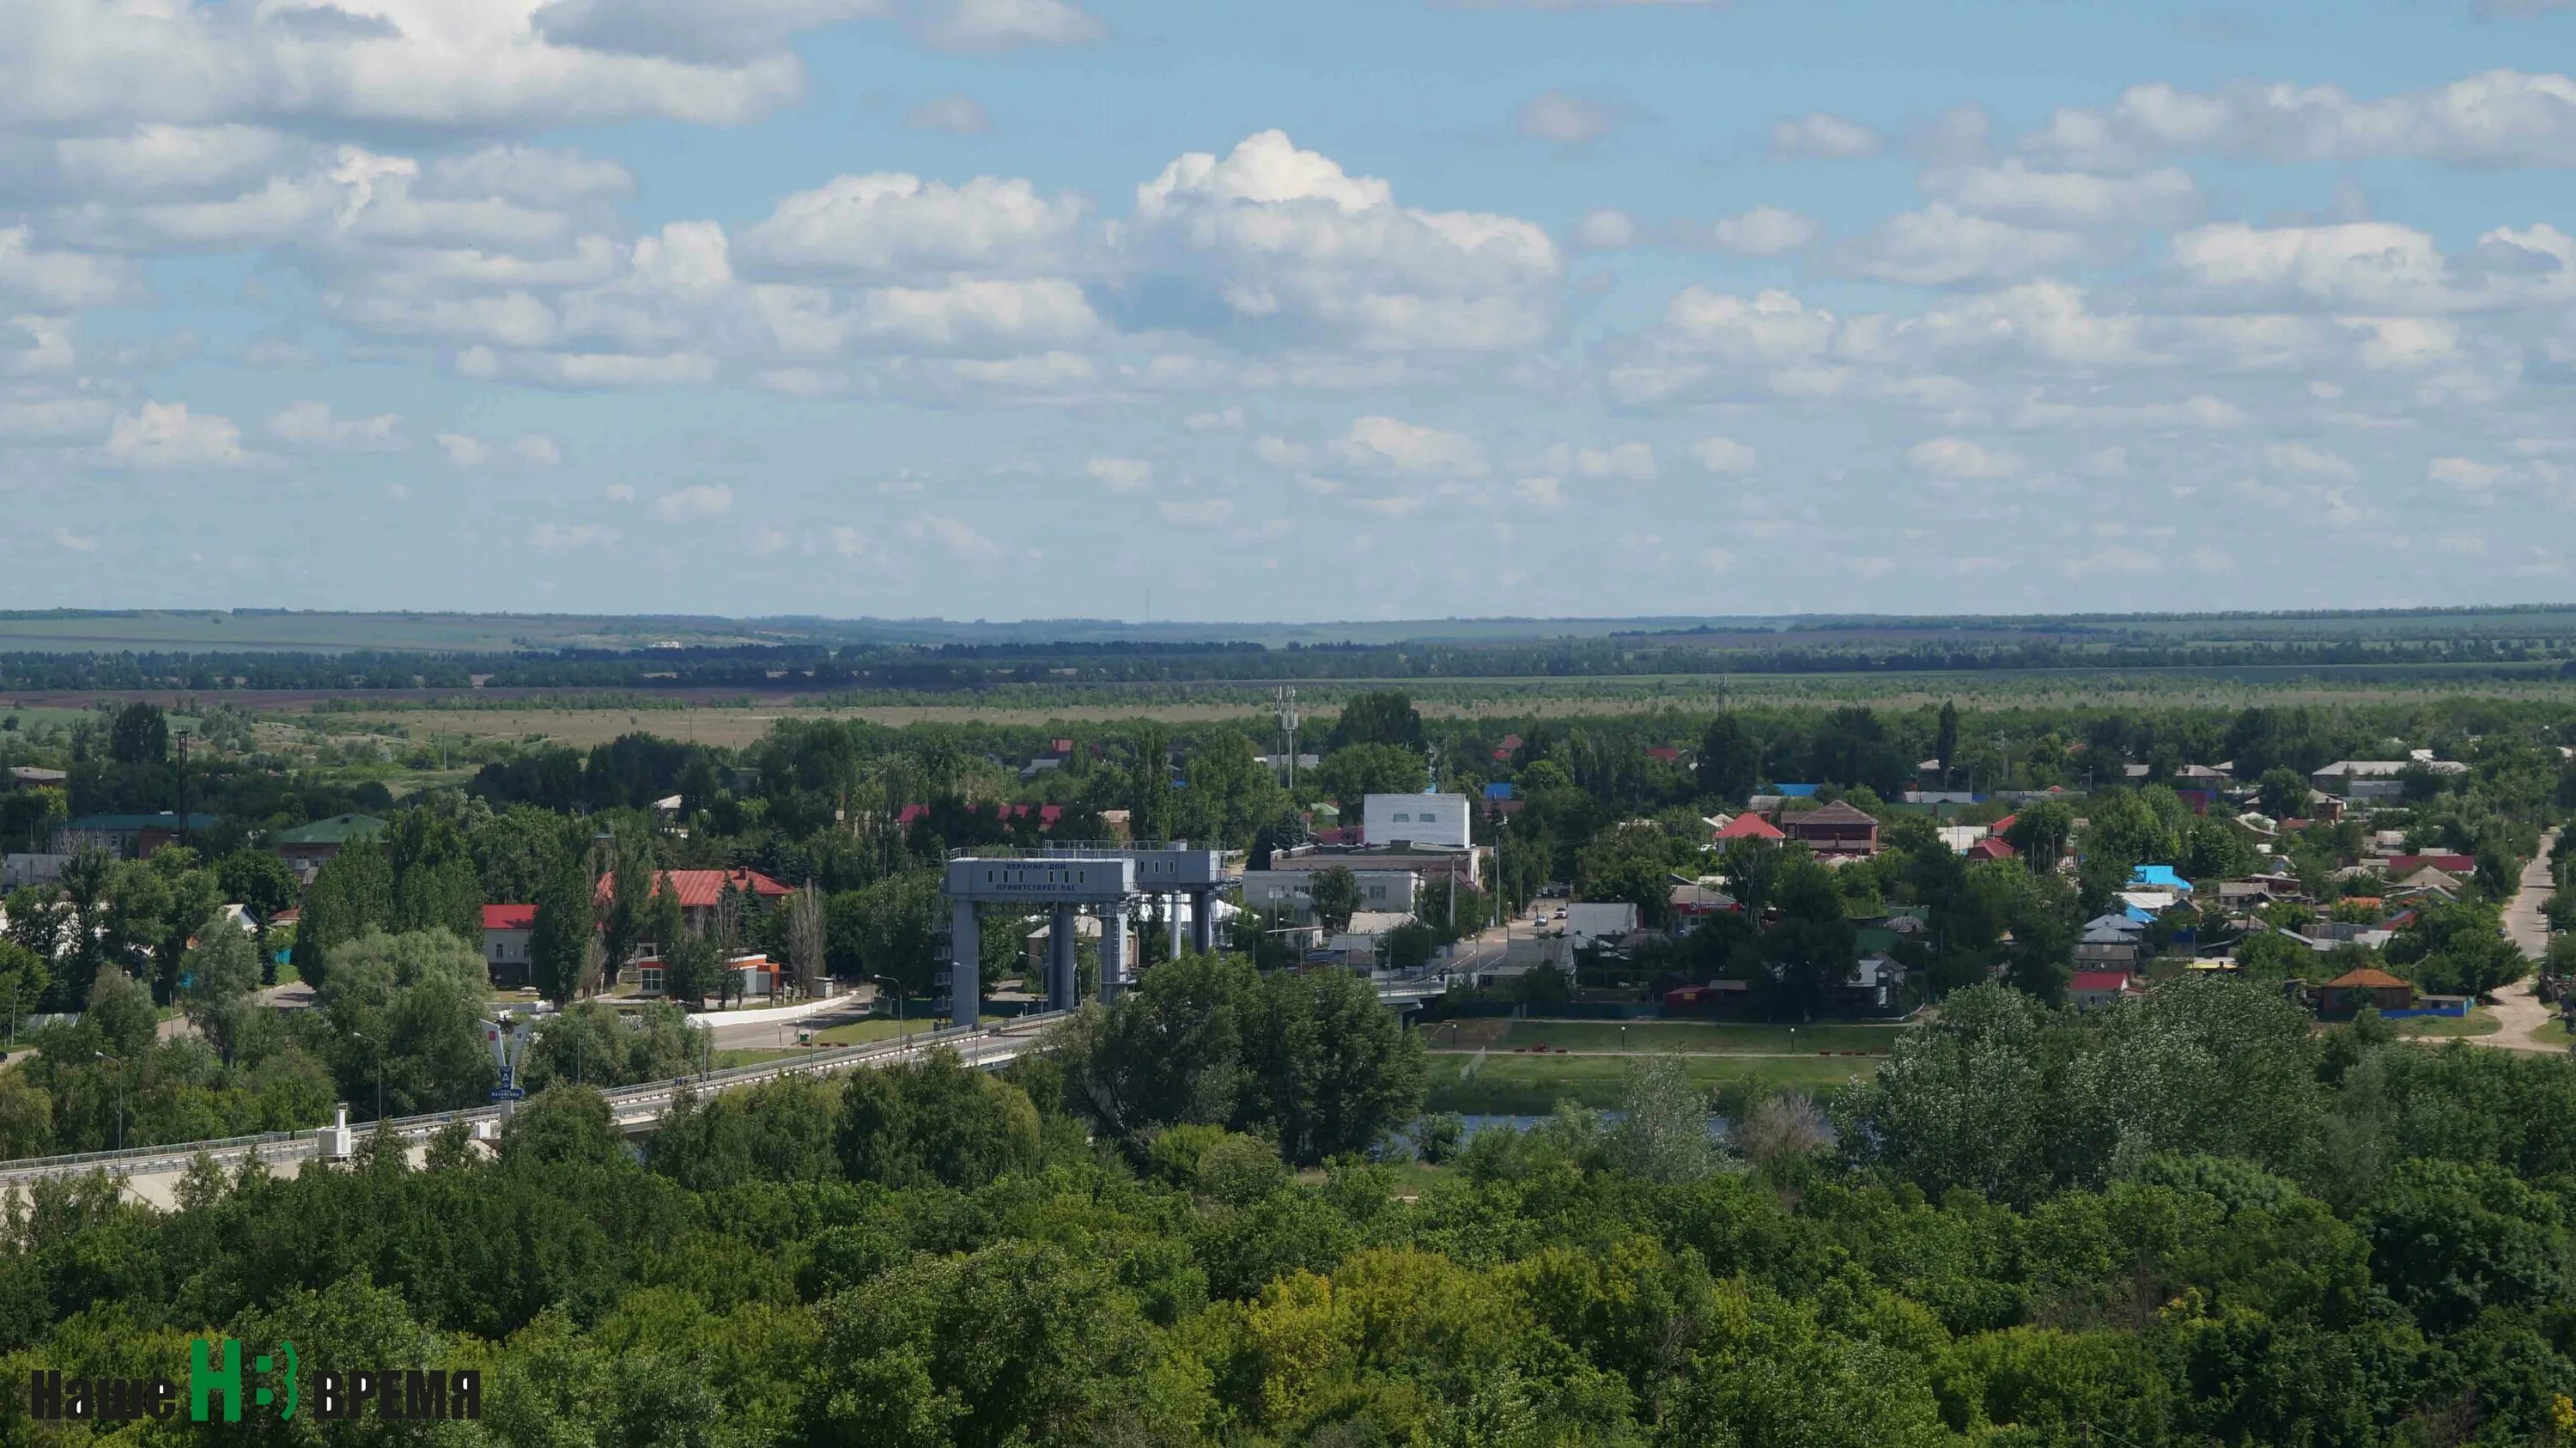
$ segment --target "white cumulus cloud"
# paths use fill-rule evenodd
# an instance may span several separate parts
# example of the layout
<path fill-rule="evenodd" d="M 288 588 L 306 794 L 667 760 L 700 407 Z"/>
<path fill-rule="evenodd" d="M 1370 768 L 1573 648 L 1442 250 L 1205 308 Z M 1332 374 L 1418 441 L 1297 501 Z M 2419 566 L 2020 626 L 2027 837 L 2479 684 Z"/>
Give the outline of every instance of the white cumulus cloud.
<path fill-rule="evenodd" d="M 132 467 L 163 467 L 240 464 L 246 460 L 239 428 L 231 419 L 218 415 L 193 413 L 185 403 L 144 402 L 136 412 L 118 414 L 112 423 L 105 451 L 109 460 Z"/>
<path fill-rule="evenodd" d="M 2022 472 L 2026 464 L 2020 456 L 2007 450 L 1991 449 L 1973 441 L 1953 436 L 1945 436 L 1926 440 L 1908 449 L 1906 459 L 1913 467 L 1936 476 L 1956 480 L 1978 480 L 2010 477 Z"/>
<path fill-rule="evenodd" d="M 652 509 L 656 516 L 667 521 L 682 521 L 723 515 L 731 510 L 735 495 L 730 486 L 719 484 L 699 484 L 679 488 L 656 499 Z"/>
<path fill-rule="evenodd" d="M 1142 490 L 1149 485 L 1153 474 L 1152 465 L 1144 460 L 1106 456 L 1091 458 L 1085 466 L 1085 472 L 1114 493 L 1130 493 Z"/>
<path fill-rule="evenodd" d="M 1710 236 L 1721 249 L 1745 256 L 1771 256 L 1793 251 L 1813 241 L 1821 230 L 1813 219 L 1779 208 L 1764 206 L 1713 223 Z"/>
<path fill-rule="evenodd" d="M 327 402 L 308 399 L 292 403 L 269 418 L 266 426 L 272 437 L 297 446 L 337 449 L 381 448 L 394 443 L 401 419 L 397 414 L 387 413 L 361 417 L 340 416 Z"/>
<path fill-rule="evenodd" d="M 1754 448 L 1723 436 L 1711 436 L 1692 443 L 1689 453 L 1701 466 L 1712 473 L 1739 474 L 1750 472 L 1756 464 L 1756 454 Z"/>
<path fill-rule="evenodd" d="M 1415 475 L 1482 476 L 1487 466 L 1483 447 L 1463 435 L 1384 416 L 1367 416 L 1356 419 L 1332 449 L 1352 464 Z"/>
<path fill-rule="evenodd" d="M 1778 122 L 1770 130 L 1770 147 L 1778 156 L 1843 159 L 1873 156 L 1883 148 L 1884 138 L 1874 128 L 1835 114 L 1820 112 Z"/>

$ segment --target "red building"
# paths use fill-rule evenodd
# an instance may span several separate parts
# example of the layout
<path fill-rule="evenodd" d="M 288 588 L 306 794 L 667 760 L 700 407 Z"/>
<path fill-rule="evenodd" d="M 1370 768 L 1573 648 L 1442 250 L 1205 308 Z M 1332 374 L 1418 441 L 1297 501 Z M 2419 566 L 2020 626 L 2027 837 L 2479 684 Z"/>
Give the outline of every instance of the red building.
<path fill-rule="evenodd" d="M 656 872 L 656 892 L 666 883 L 679 902 L 686 925 L 702 930 L 728 886 L 766 906 L 795 893 L 794 889 L 752 869 L 737 868 L 728 870 L 673 870 Z M 599 884 L 599 899 L 606 902 L 613 890 L 613 877 L 603 876 Z"/>
<path fill-rule="evenodd" d="M 1732 840 L 1748 839 L 1777 844 L 1785 838 L 1783 832 L 1760 814 L 1749 811 L 1736 816 L 1713 834 L 1713 841 L 1721 846 Z"/>

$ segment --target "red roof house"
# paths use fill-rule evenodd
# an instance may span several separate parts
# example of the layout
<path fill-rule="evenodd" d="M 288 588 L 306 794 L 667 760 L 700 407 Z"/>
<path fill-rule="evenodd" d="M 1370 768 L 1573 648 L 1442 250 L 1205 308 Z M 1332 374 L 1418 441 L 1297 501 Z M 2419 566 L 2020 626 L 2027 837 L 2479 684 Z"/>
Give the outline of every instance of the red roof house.
<path fill-rule="evenodd" d="M 1737 839 L 1751 839 L 1777 843 L 1785 838 L 1784 833 L 1763 816 L 1749 810 L 1736 816 L 1725 826 L 1714 832 L 1713 839 L 1719 842 Z"/>
<path fill-rule="evenodd" d="M 1989 836 L 1975 842 L 1966 853 L 1970 861 L 1999 861 L 2017 858 L 2016 853 L 2008 843 L 1996 837 Z"/>
<path fill-rule="evenodd" d="M 2119 970 L 2075 971 L 2069 981 L 2068 993 L 2070 1003 L 2081 1009 L 2092 1009 L 2114 1004 L 2120 1000 L 2144 995 L 2143 990 L 2128 972 Z"/>
<path fill-rule="evenodd" d="M 2391 857 L 2387 872 L 2392 879 L 2402 879 L 2428 867 L 2463 879 L 2476 871 L 2476 861 L 2472 855 L 2445 852 Z"/>
<path fill-rule="evenodd" d="M 732 869 L 669 870 L 657 872 L 655 891 L 667 884 L 692 925 L 698 923 L 704 912 L 713 910 L 728 885 L 766 903 L 795 893 L 793 889 L 757 871 L 739 867 Z M 599 900 L 610 899 L 614 879 L 604 875 L 599 882 Z"/>
<path fill-rule="evenodd" d="M 528 983 L 531 967 L 530 948 L 536 910 L 534 904 L 486 904 L 481 907 L 484 952 L 492 984 L 507 988 L 515 988 Z"/>

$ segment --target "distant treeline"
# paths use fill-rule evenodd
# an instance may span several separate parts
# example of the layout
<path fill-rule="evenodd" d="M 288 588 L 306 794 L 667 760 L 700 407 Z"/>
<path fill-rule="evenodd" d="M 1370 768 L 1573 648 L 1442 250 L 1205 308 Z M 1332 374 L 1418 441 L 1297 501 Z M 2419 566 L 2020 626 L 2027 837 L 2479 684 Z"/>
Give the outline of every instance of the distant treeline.
<path fill-rule="evenodd" d="M 799 644 L 495 653 L 350 652 L 0 652 L 0 692 L 174 689 L 192 692 L 511 688 L 620 690 L 721 689 L 812 692 L 905 690 L 935 692 L 1015 685 L 1682 676 L 2023 671 L 2070 669 L 2218 669 L 2413 665 L 2530 667 L 2576 661 L 2576 636 L 2252 641 L 2231 642 L 1890 639 L 1788 644 L 1694 643 L 1675 635 L 1433 645 L 1093 642 L 916 646 Z"/>

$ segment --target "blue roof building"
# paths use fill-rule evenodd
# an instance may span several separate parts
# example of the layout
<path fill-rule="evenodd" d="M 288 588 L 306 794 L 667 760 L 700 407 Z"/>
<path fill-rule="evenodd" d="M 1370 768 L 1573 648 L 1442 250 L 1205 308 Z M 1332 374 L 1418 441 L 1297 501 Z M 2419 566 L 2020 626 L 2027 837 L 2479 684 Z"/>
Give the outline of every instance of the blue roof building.
<path fill-rule="evenodd" d="M 2167 888 L 2187 893 L 2192 890 L 2191 884 L 2180 876 L 2170 864 L 2142 864 L 2133 868 L 2128 884 L 2129 888 Z"/>
<path fill-rule="evenodd" d="M 1508 800 L 1514 798 L 1516 794 L 1515 786 L 1509 782 L 1492 782 L 1483 786 L 1483 797 L 1489 800 Z"/>

